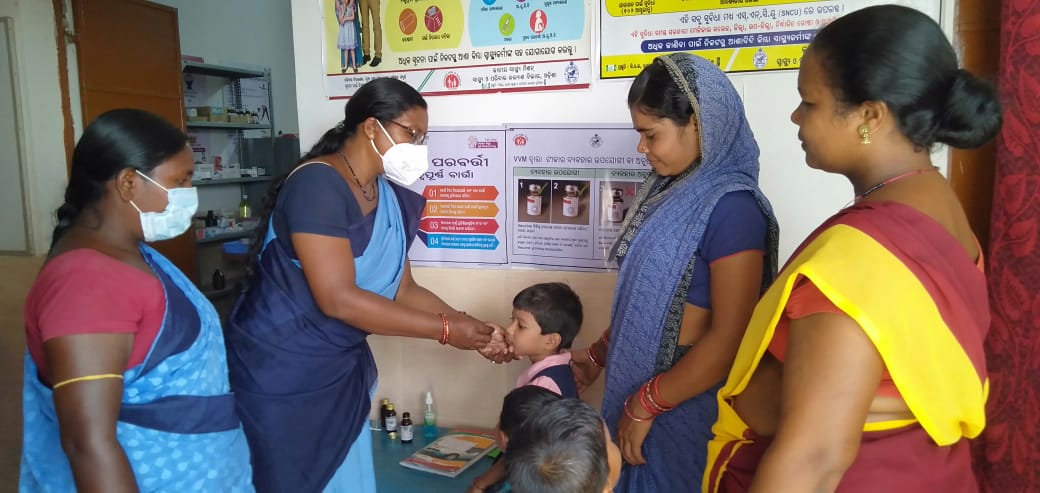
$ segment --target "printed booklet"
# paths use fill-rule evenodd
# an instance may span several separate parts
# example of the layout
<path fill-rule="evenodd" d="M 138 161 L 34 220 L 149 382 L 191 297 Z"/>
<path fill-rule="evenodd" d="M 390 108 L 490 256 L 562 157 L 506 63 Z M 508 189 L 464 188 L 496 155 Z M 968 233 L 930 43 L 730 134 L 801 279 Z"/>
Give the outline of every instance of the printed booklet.
<path fill-rule="evenodd" d="M 455 477 L 496 448 L 496 442 L 491 436 L 461 431 L 452 431 L 417 451 L 400 462 L 401 466 L 449 477 Z"/>

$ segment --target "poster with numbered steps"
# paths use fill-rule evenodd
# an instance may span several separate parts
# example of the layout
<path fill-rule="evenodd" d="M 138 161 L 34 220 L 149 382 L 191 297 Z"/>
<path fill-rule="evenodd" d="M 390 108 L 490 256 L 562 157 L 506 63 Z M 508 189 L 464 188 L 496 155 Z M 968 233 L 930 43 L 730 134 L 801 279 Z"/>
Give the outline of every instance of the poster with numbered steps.
<path fill-rule="evenodd" d="M 410 188 L 428 199 L 421 219 L 418 235 L 409 252 L 410 261 L 418 265 L 469 264 L 503 264 L 507 263 L 505 226 L 506 220 L 504 169 L 504 128 L 434 128 L 429 131 L 429 169 Z"/>

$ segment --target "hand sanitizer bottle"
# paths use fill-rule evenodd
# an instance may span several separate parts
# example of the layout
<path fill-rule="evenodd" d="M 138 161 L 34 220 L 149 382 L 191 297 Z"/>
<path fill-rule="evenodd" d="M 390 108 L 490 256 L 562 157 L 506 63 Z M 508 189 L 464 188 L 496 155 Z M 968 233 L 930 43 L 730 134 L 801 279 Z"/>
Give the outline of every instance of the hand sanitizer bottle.
<path fill-rule="evenodd" d="M 437 437 L 436 422 L 436 417 L 433 408 L 433 402 L 432 391 L 427 391 L 425 398 L 426 409 L 424 413 L 424 438 L 431 440 Z"/>

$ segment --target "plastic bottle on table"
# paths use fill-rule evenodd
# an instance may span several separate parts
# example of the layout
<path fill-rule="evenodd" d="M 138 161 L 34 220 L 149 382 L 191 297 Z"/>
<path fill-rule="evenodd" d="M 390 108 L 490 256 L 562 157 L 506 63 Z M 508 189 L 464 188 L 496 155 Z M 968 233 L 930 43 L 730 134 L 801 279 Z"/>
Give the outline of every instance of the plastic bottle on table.
<path fill-rule="evenodd" d="M 424 413 L 424 436 L 427 440 L 431 440 L 437 437 L 436 422 L 436 417 L 433 408 L 433 399 L 431 391 L 427 391 L 425 398 L 426 409 Z"/>

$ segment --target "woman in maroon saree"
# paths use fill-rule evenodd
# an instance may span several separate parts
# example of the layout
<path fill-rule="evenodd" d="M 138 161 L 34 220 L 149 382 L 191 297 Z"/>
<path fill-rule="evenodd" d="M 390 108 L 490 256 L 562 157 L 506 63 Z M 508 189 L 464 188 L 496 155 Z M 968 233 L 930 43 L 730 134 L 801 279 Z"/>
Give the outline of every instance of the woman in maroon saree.
<path fill-rule="evenodd" d="M 728 379 L 718 394 L 719 418 L 714 426 L 703 490 L 707 492 L 976 492 L 967 440 L 978 435 L 985 425 L 984 409 L 989 387 L 982 347 L 990 323 L 981 251 L 953 190 L 931 164 L 929 152 L 936 142 L 969 149 L 987 142 L 1000 130 L 1000 111 L 994 88 L 957 67 L 956 55 L 938 25 L 922 12 L 888 4 L 852 12 L 820 31 L 805 54 L 799 74 L 800 104 L 792 115 L 810 167 L 845 175 L 857 191 L 854 203 L 825 222 L 803 243 L 757 306 Z"/>

